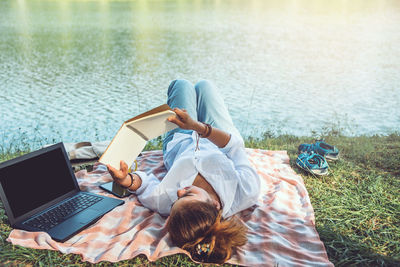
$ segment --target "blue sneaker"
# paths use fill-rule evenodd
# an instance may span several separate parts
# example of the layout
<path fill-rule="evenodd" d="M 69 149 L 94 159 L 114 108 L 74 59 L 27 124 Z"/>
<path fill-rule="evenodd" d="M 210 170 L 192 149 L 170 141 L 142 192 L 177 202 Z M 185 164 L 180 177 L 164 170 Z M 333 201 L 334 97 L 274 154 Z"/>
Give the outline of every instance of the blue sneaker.
<path fill-rule="evenodd" d="M 313 174 L 318 175 L 326 175 L 329 173 L 328 170 L 329 167 L 327 162 L 325 158 L 322 156 L 318 154 L 312 152 L 310 153 L 305 152 L 305 153 L 300 154 L 296 160 L 296 164 L 302 169 Z"/>
<path fill-rule="evenodd" d="M 339 150 L 334 146 L 330 145 L 323 141 L 318 141 L 314 144 L 301 144 L 298 148 L 299 153 L 309 152 L 308 153 L 314 152 L 320 155 L 325 157 L 328 160 L 337 160 L 339 157 Z"/>

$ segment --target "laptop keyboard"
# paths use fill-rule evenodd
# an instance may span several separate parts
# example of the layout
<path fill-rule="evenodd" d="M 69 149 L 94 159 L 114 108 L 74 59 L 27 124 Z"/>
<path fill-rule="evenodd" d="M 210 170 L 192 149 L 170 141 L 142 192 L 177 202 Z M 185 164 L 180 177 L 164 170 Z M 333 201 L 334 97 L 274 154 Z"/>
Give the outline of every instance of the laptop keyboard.
<path fill-rule="evenodd" d="M 97 196 L 85 194 L 81 194 L 71 199 L 40 215 L 23 223 L 25 224 L 45 231 L 61 223 L 70 217 L 89 207 L 93 205 L 103 199 Z"/>

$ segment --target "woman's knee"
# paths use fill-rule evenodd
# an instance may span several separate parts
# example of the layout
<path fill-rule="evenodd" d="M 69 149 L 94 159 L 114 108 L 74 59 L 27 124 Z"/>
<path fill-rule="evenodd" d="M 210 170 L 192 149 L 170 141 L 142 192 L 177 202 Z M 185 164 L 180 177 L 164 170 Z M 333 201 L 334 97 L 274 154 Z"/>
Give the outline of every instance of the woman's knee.
<path fill-rule="evenodd" d="M 182 79 L 178 79 L 171 82 L 168 88 L 168 95 L 169 97 L 172 92 L 173 91 L 180 90 L 193 90 L 194 87 L 192 83 L 186 80 Z"/>
<path fill-rule="evenodd" d="M 201 80 L 195 84 L 195 89 L 197 94 L 202 93 L 202 94 L 206 93 L 210 91 L 211 91 L 215 90 L 213 89 L 214 87 L 212 83 L 206 80 Z"/>

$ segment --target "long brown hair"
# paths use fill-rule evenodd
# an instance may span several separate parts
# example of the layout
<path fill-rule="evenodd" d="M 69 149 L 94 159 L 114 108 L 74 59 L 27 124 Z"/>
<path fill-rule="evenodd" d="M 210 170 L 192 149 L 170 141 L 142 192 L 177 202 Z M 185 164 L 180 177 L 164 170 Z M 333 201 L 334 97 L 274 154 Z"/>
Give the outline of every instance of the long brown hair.
<path fill-rule="evenodd" d="M 167 224 L 167 228 L 173 242 L 178 246 L 188 251 L 194 260 L 202 262 L 223 263 L 230 258 L 237 247 L 244 245 L 247 241 L 246 232 L 247 230 L 240 220 L 234 216 L 226 220 L 222 219 L 220 211 L 211 203 L 196 201 L 192 201 L 180 209 L 172 212 Z"/>

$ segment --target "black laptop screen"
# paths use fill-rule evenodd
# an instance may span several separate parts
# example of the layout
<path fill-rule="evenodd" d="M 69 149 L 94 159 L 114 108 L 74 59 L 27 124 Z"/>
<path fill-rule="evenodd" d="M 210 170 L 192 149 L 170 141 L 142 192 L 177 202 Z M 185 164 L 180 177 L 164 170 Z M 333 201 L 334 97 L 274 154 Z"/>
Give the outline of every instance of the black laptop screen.
<path fill-rule="evenodd" d="M 76 187 L 62 150 L 59 146 L 59 148 L 12 165 L 0 169 L 0 181 L 14 216 L 16 218 L 71 191 Z"/>

